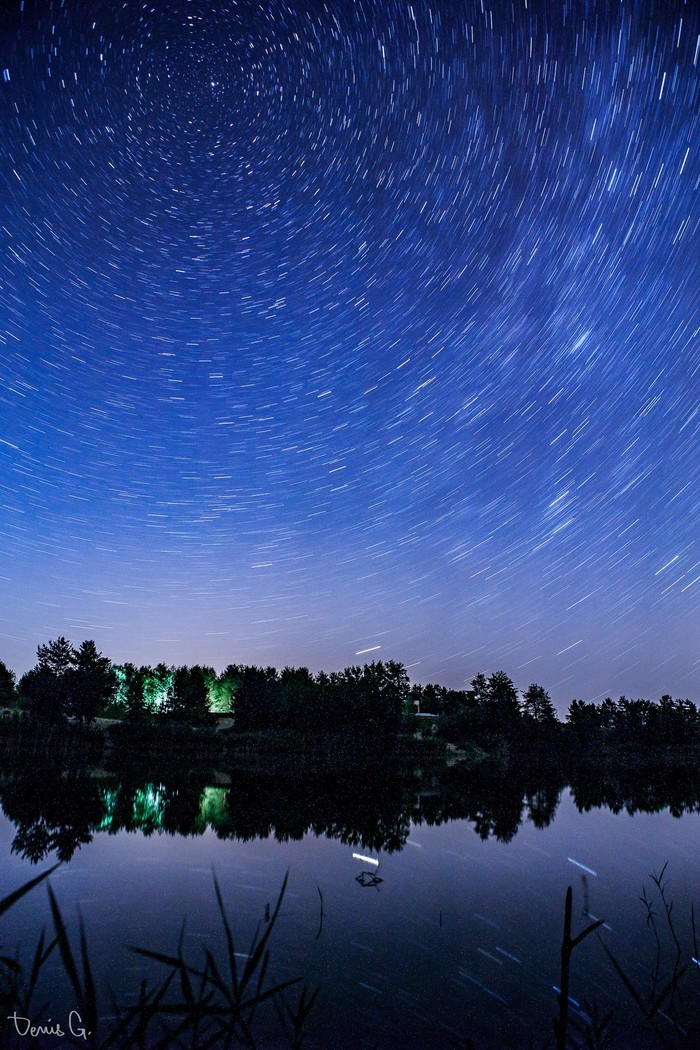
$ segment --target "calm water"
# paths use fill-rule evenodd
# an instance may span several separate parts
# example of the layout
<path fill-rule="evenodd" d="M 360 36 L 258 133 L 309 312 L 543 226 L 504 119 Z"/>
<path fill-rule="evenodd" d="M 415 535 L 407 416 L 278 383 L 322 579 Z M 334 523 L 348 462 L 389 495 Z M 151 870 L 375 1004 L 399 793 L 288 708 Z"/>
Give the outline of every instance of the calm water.
<path fill-rule="evenodd" d="M 452 1047 L 467 1035 L 479 1047 L 541 1047 L 551 1034 L 557 994 L 565 887 L 574 888 L 574 934 L 597 916 L 606 920 L 603 937 L 641 989 L 646 989 L 655 951 L 639 896 L 650 875 L 667 863 L 668 889 L 690 972 L 684 981 L 686 1016 L 698 1020 L 700 999 L 700 967 L 691 962 L 690 902 L 700 903 L 700 816 L 696 813 L 614 813 L 603 807 L 580 813 L 568 788 L 563 791 L 552 823 L 538 829 L 523 809 L 523 821 L 509 842 L 475 834 L 475 820 L 453 819 L 437 825 L 407 820 L 401 825 L 402 848 L 395 848 L 395 828 L 384 829 L 388 850 L 342 842 L 325 831 L 282 842 L 253 824 L 249 841 L 226 837 L 226 814 L 238 805 L 234 787 L 197 788 L 199 812 L 193 836 L 163 831 L 157 784 L 130 798 L 149 832 L 116 830 L 114 785 L 100 788 L 104 813 L 92 812 L 92 826 L 104 825 L 50 879 L 73 931 L 79 904 L 103 982 L 108 981 L 122 1002 L 134 996 L 141 977 L 159 972 L 127 950 L 128 943 L 173 951 L 186 917 L 185 943 L 196 956 L 202 946 L 221 943 L 211 872 L 215 869 L 242 953 L 267 905 L 274 903 L 286 871 L 290 882 L 271 944 L 271 973 L 276 980 L 300 975 L 322 990 L 308 1026 L 309 1047 Z M 571 996 L 577 1002 L 594 1001 L 601 1012 L 615 1008 L 615 1046 L 635 1048 L 656 1045 L 593 935 L 573 953 Z M 6 950 L 19 941 L 29 949 L 41 925 L 50 925 L 46 890 L 41 886 L 0 919 L 0 941 Z M 9 892 L 55 860 L 53 851 L 36 865 L 11 850 L 18 831 L 16 811 L 0 820 L 0 895 Z M 261 1047 L 285 1046 L 272 1011 L 259 1029 Z M 53 1017 L 70 1008 L 70 996 L 58 990 Z M 379 874 L 377 886 L 362 886 L 355 877 L 363 871 Z M 340 820 L 337 834 L 353 839 L 353 830 Z M 354 852 L 379 860 L 378 866 L 354 858 Z M 59 965 L 49 975 L 61 989 Z M 665 1032 L 673 1040 L 673 1029 L 662 1019 Z"/>

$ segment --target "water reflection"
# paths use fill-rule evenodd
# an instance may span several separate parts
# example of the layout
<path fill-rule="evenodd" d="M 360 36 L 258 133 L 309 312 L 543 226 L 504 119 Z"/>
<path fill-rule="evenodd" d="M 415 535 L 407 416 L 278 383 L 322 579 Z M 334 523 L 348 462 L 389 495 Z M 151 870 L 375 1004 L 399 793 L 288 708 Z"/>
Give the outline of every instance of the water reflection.
<path fill-rule="evenodd" d="M 379 773 L 372 767 L 346 772 L 313 774 L 194 771 L 176 774 L 50 769 L 5 771 L 0 779 L 0 804 L 16 829 L 12 851 L 35 863 L 52 854 L 65 862 L 97 833 L 115 834 L 122 831 L 197 837 L 210 828 L 220 839 L 299 841 L 309 832 L 372 852 L 393 853 L 405 847 L 411 823 L 433 826 L 456 820 L 468 820 L 481 840 L 511 841 L 525 820 L 544 830 L 553 820 L 564 788 L 568 783 L 579 812 L 607 806 L 614 813 L 657 812 L 667 808 L 676 816 L 700 811 L 700 777 L 695 769 L 676 768 L 656 775 L 637 768 L 614 774 L 589 767 L 564 773 L 511 766 L 506 771 L 499 767 L 412 769 L 386 766 Z"/>

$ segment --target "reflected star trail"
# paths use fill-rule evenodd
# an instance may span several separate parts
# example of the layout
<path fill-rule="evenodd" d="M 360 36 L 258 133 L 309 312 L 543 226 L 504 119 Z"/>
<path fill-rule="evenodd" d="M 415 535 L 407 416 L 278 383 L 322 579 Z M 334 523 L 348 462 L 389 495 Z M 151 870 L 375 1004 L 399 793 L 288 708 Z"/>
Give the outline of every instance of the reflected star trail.
<path fill-rule="evenodd" d="M 521 687 L 538 680 L 562 708 L 574 696 L 673 694 L 698 699 L 700 332 L 698 241 L 700 16 L 696 5 L 677 2 L 379 2 L 375 0 L 78 3 L 23 0 L 6 15 L 2 34 L 0 464 L 0 658 L 20 672 L 32 664 L 37 643 L 61 633 L 77 641 L 90 636 L 114 661 L 305 664 L 316 670 L 347 666 L 361 652 L 405 662 L 414 680 L 461 686 L 479 670 L 505 669 Z"/>

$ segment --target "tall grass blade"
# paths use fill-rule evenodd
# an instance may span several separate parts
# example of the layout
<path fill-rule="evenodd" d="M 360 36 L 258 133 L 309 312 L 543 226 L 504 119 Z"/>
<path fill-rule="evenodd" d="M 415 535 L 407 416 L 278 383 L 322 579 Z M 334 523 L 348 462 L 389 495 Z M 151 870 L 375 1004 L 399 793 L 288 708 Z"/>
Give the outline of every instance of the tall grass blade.
<path fill-rule="evenodd" d="M 92 1045 L 96 1044 L 97 1012 L 97 1005 L 95 988 L 88 953 L 84 926 L 81 915 L 79 923 L 79 930 L 83 976 L 81 980 L 65 926 L 57 900 L 50 885 L 47 887 L 58 946 L 66 973 L 73 988 L 79 1008 L 79 1013 L 85 1020 L 88 1030 L 87 1034 Z"/>
<path fill-rule="evenodd" d="M 678 984 L 686 971 L 687 967 L 683 967 L 679 970 L 675 970 L 666 985 L 650 1005 L 649 1010 L 649 1017 L 652 1017 L 663 1005 L 665 1001 L 669 996 L 672 998 Z"/>
<path fill-rule="evenodd" d="M 215 960 L 210 950 L 205 947 L 205 958 L 208 969 L 208 980 L 230 1004 L 234 1002 L 229 989 L 224 979 L 219 970 Z"/>
<path fill-rule="evenodd" d="M 275 1001 L 275 1006 L 281 1026 L 286 1034 L 292 1050 L 300 1050 L 304 1038 L 303 1028 L 307 1018 L 318 996 L 320 989 L 316 988 L 307 999 L 308 989 L 305 982 L 301 990 L 296 1008 L 292 1009 L 281 994 Z"/>
<path fill-rule="evenodd" d="M 604 924 L 604 919 L 599 919 L 592 923 L 572 940 L 570 946 L 572 950 L 579 944 L 591 933 Z"/>
<path fill-rule="evenodd" d="M 235 954 L 235 945 L 233 935 L 226 914 L 218 881 L 215 873 L 213 873 L 214 884 L 217 903 L 225 934 L 232 987 L 235 999 L 238 1001 L 240 997 L 238 972 Z"/>
<path fill-rule="evenodd" d="M 0 915 L 7 911 L 20 899 L 27 893 L 49 876 L 59 867 L 61 862 L 59 862 L 54 865 L 19 888 L 0 901 Z"/>
<path fill-rule="evenodd" d="M 106 1050 L 118 1044 L 125 1037 L 124 1045 L 143 1047 L 143 1037 L 148 1026 L 155 1015 L 158 1006 L 171 984 L 174 976 L 174 970 L 157 990 L 147 991 L 145 981 L 141 985 L 138 1002 L 121 1016 L 117 1025 L 101 1044 L 101 1050 Z M 135 1026 L 132 1035 L 128 1035 L 129 1030 L 134 1022 L 138 1022 Z"/>
<path fill-rule="evenodd" d="M 252 942 L 248 960 L 245 965 L 241 981 L 244 986 L 248 984 L 261 962 L 265 949 L 278 917 L 288 882 L 289 870 L 285 874 L 275 907 L 262 935 L 258 938 L 260 926 L 256 931 Z"/>
<path fill-rule="evenodd" d="M 63 964 L 79 1003 L 82 1005 L 83 992 L 76 964 L 73 955 L 65 926 L 57 901 L 50 885 L 48 885 L 48 892 L 57 941 Z"/>
<path fill-rule="evenodd" d="M 149 949 L 141 948 L 134 946 L 127 946 L 130 951 L 163 964 L 170 967 L 176 972 L 180 969 L 180 959 L 176 956 L 169 955 Z"/>
<path fill-rule="evenodd" d="M 663 1047 L 669 1047 L 653 1017 L 651 1016 L 647 1007 L 634 985 L 613 954 L 599 936 L 599 942 L 604 951 L 624 985 L 630 995 L 653 1030 L 657 1038 Z"/>
<path fill-rule="evenodd" d="M 80 933 L 81 957 L 83 970 L 84 992 L 84 1005 L 85 1013 L 84 1017 L 89 1032 L 96 1033 L 98 1021 L 96 990 L 89 959 L 85 930 L 81 915 L 80 920 Z"/>
<path fill-rule="evenodd" d="M 299 983 L 303 979 L 299 977 L 286 980 L 277 984 L 254 996 L 249 1000 L 245 1002 L 241 1005 L 242 1010 L 247 1010 L 254 1006 L 275 996 L 281 992 Z"/>
<path fill-rule="evenodd" d="M 41 970 L 57 944 L 57 940 L 55 937 L 50 943 L 48 948 L 44 949 L 45 939 L 45 930 L 42 930 L 36 947 L 26 988 L 21 1003 L 23 1011 L 27 1012 L 35 991 Z"/>

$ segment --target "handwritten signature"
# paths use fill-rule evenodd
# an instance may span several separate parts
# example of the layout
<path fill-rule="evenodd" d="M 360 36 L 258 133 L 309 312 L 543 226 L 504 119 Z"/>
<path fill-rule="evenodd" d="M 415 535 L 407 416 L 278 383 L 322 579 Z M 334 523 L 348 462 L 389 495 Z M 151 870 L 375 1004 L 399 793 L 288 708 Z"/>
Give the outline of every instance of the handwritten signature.
<path fill-rule="evenodd" d="M 60 1023 L 54 1022 L 49 1018 L 47 1023 L 36 1024 L 30 1019 L 16 1014 L 8 1015 L 6 1019 L 13 1022 L 17 1035 L 22 1037 L 27 1036 L 31 1038 L 48 1035 L 62 1038 L 68 1035 L 86 1040 L 92 1034 L 84 1028 L 82 1019 L 77 1010 L 71 1010 L 68 1019 L 68 1031 L 64 1031 Z"/>

